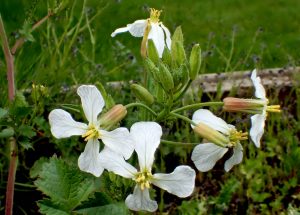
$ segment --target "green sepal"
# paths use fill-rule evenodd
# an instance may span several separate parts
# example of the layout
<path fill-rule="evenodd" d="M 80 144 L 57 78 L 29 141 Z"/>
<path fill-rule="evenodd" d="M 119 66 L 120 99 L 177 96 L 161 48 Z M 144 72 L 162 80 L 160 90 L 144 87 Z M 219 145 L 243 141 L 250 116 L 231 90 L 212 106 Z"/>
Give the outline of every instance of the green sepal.
<path fill-rule="evenodd" d="M 151 59 L 152 62 L 157 65 L 160 59 L 159 56 L 158 52 L 153 41 L 154 40 L 149 39 L 151 40 L 148 40 L 148 49 L 147 47 L 148 58 Z"/>
<path fill-rule="evenodd" d="M 162 62 L 169 66 L 171 69 L 172 65 L 172 60 L 173 62 L 172 57 L 170 50 L 167 48 L 165 48 L 162 55 Z"/>

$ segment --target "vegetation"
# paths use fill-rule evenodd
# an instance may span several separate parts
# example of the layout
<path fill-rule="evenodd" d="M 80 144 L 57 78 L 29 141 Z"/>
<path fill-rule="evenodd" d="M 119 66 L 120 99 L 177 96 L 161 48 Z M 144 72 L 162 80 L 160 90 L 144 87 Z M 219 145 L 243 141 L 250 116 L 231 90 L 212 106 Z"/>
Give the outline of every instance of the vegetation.
<path fill-rule="evenodd" d="M 81 138 L 55 139 L 51 133 L 48 118 L 49 112 L 57 107 L 66 110 L 78 121 L 84 121 L 79 98 L 76 94 L 76 87 L 82 84 L 94 84 L 101 91 L 106 103 L 104 113 L 116 104 L 122 103 L 124 105 L 136 100 L 140 102 L 139 95 L 133 93 L 131 81 L 142 84 L 145 71 L 149 69 L 140 55 L 141 38 L 134 38 L 129 34 L 121 34 L 112 39 L 110 35 L 115 29 L 139 19 L 149 18 L 149 6 L 163 10 L 161 19 L 173 34 L 179 25 L 183 31 L 185 52 L 188 57 L 195 43 L 199 43 L 202 50 L 202 61 L 200 73 L 226 72 L 279 67 L 293 67 L 299 65 L 300 55 L 297 48 L 300 44 L 299 12 L 300 2 L 296 0 L 261 1 L 255 0 L 250 2 L 234 0 L 196 1 L 145 1 L 141 2 L 132 0 L 110 1 L 83 0 L 79 1 L 49 1 L 5 0 L 1 2 L 0 11 L 11 48 L 23 37 L 25 42 L 17 48 L 14 57 L 16 85 L 17 91 L 13 102 L 8 100 L 8 85 L 6 77 L 6 65 L 4 52 L 0 52 L 0 153 L 0 213 L 4 212 L 8 171 L 10 156 L 10 141 L 13 136 L 18 146 L 18 164 L 16 174 L 14 205 L 14 214 L 35 214 L 39 212 L 43 214 L 127 214 L 134 213 L 125 207 L 124 200 L 128 194 L 132 193 L 133 181 L 105 171 L 101 177 L 97 178 L 78 169 L 77 160 L 85 145 Z M 282 114 L 269 114 L 261 147 L 257 148 L 250 141 L 243 141 L 244 157 L 242 163 L 236 166 L 229 172 L 225 172 L 223 167 L 230 154 L 220 160 L 212 171 L 202 173 L 197 171 L 195 192 L 189 197 L 182 199 L 155 188 L 151 194 L 159 203 L 158 213 L 183 214 L 300 214 L 300 175 L 299 171 L 300 159 L 299 135 L 300 127 L 300 89 L 298 84 L 292 87 L 266 89 L 270 103 L 281 104 Z M 191 132 L 190 123 L 170 117 L 166 118 L 162 117 L 159 121 L 165 131 L 162 139 L 170 140 L 162 143 L 156 153 L 155 172 L 172 172 L 177 165 L 186 164 L 196 169 L 191 159 L 191 154 L 195 144 L 177 144 L 171 141 L 183 143 L 201 143 L 201 138 Z M 172 105 L 176 107 L 200 102 L 220 101 L 228 95 L 221 92 L 205 95 L 200 87 L 198 92 L 187 93 Z M 237 113 L 229 114 L 222 111 L 221 106 L 210 108 L 229 123 L 237 126 L 238 130 L 249 130 L 250 115 Z M 120 125 L 129 128 L 135 121 L 155 119 L 150 113 L 139 107 L 132 107 Z M 231 89 L 230 96 L 253 98 L 253 89 L 242 96 L 238 89 Z M 150 107 L 158 112 L 162 106 L 159 102 Z M 194 110 L 184 110 L 183 114 L 190 118 Z M 37 21 L 45 19 L 36 29 L 31 29 Z M 129 161 L 134 164 L 138 161 L 135 155 Z M 115 86 L 114 81 L 123 81 L 120 85 Z M 299 83 L 299 77 L 295 76 L 295 83 Z M 158 100 L 158 94 L 150 93 Z M 170 87 L 162 85 L 163 91 Z M 185 78 L 180 76 L 178 83 Z M 0 39 L 2 47 L 4 42 Z"/>

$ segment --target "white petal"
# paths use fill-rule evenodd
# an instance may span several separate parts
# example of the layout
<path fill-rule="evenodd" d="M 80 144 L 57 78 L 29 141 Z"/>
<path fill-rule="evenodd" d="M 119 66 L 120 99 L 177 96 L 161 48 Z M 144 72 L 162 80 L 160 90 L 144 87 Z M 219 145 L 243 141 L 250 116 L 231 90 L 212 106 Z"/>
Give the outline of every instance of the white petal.
<path fill-rule="evenodd" d="M 195 184 L 195 172 L 191 167 L 187 166 L 178 166 L 172 173 L 168 174 L 154 174 L 151 183 L 169 192 L 170 193 L 182 198 L 184 198 L 192 194 Z"/>
<path fill-rule="evenodd" d="M 265 122 L 266 116 L 265 112 L 264 114 L 258 114 L 251 116 L 251 123 L 250 136 L 255 145 L 259 148 L 260 146 L 260 141 L 262 136 L 264 132 Z"/>
<path fill-rule="evenodd" d="M 241 144 L 240 143 L 236 143 L 238 144 L 233 148 L 233 154 L 225 163 L 224 169 L 228 172 L 234 165 L 241 163 L 241 162 L 243 158 L 243 148 Z"/>
<path fill-rule="evenodd" d="M 116 29 L 111 35 L 111 37 L 115 37 L 117 34 L 122 33 L 129 31 L 129 27 L 127 26 L 128 27 L 124 27 Z"/>
<path fill-rule="evenodd" d="M 125 161 L 123 157 L 116 153 L 112 151 L 107 147 L 106 147 L 101 151 L 100 156 L 100 162 L 102 166 L 106 169 L 126 178 L 133 178 L 137 171 L 134 167 Z"/>
<path fill-rule="evenodd" d="M 162 55 L 165 45 L 165 38 L 163 30 L 159 25 L 160 24 L 155 23 L 154 25 L 152 22 L 151 27 L 151 29 L 149 35 L 148 34 L 148 39 L 152 39 L 158 52 L 160 59 L 162 56 Z"/>
<path fill-rule="evenodd" d="M 100 149 L 99 142 L 97 139 L 90 139 L 87 143 L 85 147 L 84 152 L 79 156 L 78 163 L 80 170 L 91 173 L 97 177 L 99 177 L 102 173 L 104 169 L 101 164 L 100 160 L 100 156 L 99 149 Z"/>
<path fill-rule="evenodd" d="M 146 168 L 149 171 L 151 171 L 152 166 L 154 159 L 154 154 L 156 150 L 160 143 L 160 139 L 162 134 L 162 129 L 160 125 L 155 122 L 138 122 L 134 124 L 133 124 L 131 128 L 130 133 L 132 135 L 134 142 L 134 148 L 138 155 L 138 158 L 141 171 Z"/>
<path fill-rule="evenodd" d="M 261 82 L 260 76 L 259 78 L 257 75 L 256 69 L 255 68 L 252 72 L 251 77 L 251 79 L 253 83 L 255 90 L 255 95 L 257 98 L 266 99 L 266 93 L 264 88 Z"/>
<path fill-rule="evenodd" d="M 192 153 L 192 157 L 191 158 L 199 171 L 204 172 L 211 170 L 219 159 L 221 159 L 228 150 L 228 148 L 224 148 L 216 145 L 212 143 L 203 143 L 205 144 L 200 144 L 195 147 Z"/>
<path fill-rule="evenodd" d="M 81 85 L 77 90 L 78 95 L 81 97 L 82 106 L 86 117 L 89 122 L 94 124 L 95 126 L 97 123 L 97 117 L 98 115 L 102 110 L 105 104 L 104 100 L 100 92 L 95 86 L 91 85 Z"/>
<path fill-rule="evenodd" d="M 100 137 L 105 145 L 113 151 L 123 156 L 126 160 L 129 159 L 132 154 L 134 150 L 134 145 L 133 140 L 127 128 L 118 128 L 114 130 L 109 132 L 108 131 L 100 130 L 101 136 L 102 137 Z"/>
<path fill-rule="evenodd" d="M 231 130 L 232 126 L 233 125 L 228 125 L 224 120 L 214 115 L 213 113 L 206 109 L 199 109 L 193 114 L 192 121 L 194 121 L 196 124 L 203 123 L 216 130 L 221 132 L 221 133 L 229 135 L 229 131 Z M 194 127 L 193 124 L 192 127 Z"/>
<path fill-rule="evenodd" d="M 134 190 L 133 194 L 131 194 L 126 198 L 125 203 L 129 209 L 136 211 L 140 211 L 142 210 L 152 212 L 156 211 L 158 207 L 157 202 L 150 199 L 149 192 L 149 191 L 146 187 L 143 191 L 136 185 L 134 189 Z"/>
<path fill-rule="evenodd" d="M 165 27 L 162 23 L 160 24 L 164 31 L 165 35 L 165 39 L 167 46 L 170 51 L 171 47 L 171 36 L 170 32 L 167 27 Z"/>
<path fill-rule="evenodd" d="M 69 137 L 75 135 L 83 135 L 86 131 L 88 127 L 86 124 L 80 122 L 76 122 L 69 113 L 61 109 L 55 109 L 50 112 L 49 117 L 49 122 L 51 127 L 51 131 L 54 137 L 59 138 L 64 138 Z"/>
<path fill-rule="evenodd" d="M 145 29 L 147 25 L 147 20 L 137 20 L 133 23 L 126 26 L 129 27 L 129 31 L 132 36 L 137 37 L 143 37 Z"/>

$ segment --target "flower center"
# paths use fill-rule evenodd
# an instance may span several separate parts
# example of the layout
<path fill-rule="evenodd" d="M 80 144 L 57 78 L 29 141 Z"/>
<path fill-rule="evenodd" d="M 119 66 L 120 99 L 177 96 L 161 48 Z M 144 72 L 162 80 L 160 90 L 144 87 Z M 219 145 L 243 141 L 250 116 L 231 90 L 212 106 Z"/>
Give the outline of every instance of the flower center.
<path fill-rule="evenodd" d="M 96 126 L 92 124 L 92 125 L 89 126 L 87 132 L 81 136 L 86 139 L 83 140 L 87 141 L 93 138 L 94 138 L 98 139 L 101 135 L 97 127 L 94 127 Z"/>
<path fill-rule="evenodd" d="M 140 187 L 142 191 L 146 188 L 150 188 L 150 179 L 152 179 L 152 173 L 147 170 L 146 170 L 142 172 L 138 172 L 135 176 L 135 179 L 134 179 L 136 182 Z"/>
<path fill-rule="evenodd" d="M 157 10 L 153 8 L 150 8 L 150 21 L 154 23 L 158 23 L 159 22 L 159 18 L 162 11 L 161 10 Z"/>
<path fill-rule="evenodd" d="M 247 140 L 248 138 L 248 132 L 237 131 L 236 129 L 231 129 L 229 136 L 229 141 L 230 141 L 229 145 L 235 146 L 239 141 L 240 143 L 240 140 Z"/>

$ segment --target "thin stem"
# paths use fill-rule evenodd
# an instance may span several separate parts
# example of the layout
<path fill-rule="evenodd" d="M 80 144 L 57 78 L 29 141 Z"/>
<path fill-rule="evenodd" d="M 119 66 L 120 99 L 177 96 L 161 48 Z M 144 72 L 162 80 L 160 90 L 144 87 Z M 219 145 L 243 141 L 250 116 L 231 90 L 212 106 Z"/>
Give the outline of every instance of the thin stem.
<path fill-rule="evenodd" d="M 234 29 L 232 33 L 231 48 L 228 60 L 226 64 L 225 72 L 226 72 L 228 71 L 230 66 L 230 62 L 231 62 L 234 50 L 235 38 L 235 31 Z"/>
<path fill-rule="evenodd" d="M 178 142 L 166 140 L 161 139 L 161 143 L 169 145 L 173 145 L 186 146 L 192 146 L 200 144 L 198 143 L 192 143 Z"/>
<path fill-rule="evenodd" d="M 15 181 L 15 177 L 17 166 L 18 157 L 17 152 L 17 146 L 15 138 L 14 139 L 13 137 L 9 139 L 10 147 L 10 153 L 11 151 L 10 158 L 10 163 L 9 167 L 8 180 L 6 190 L 6 198 L 5 215 L 11 215 L 13 210 L 13 205 L 14 191 Z"/>
<path fill-rule="evenodd" d="M 154 110 L 151 109 L 151 108 L 144 104 L 140 103 L 131 103 L 124 106 L 127 108 L 127 109 L 131 107 L 139 106 L 144 108 L 154 115 L 154 116 L 158 116 L 157 115 Z"/>
<path fill-rule="evenodd" d="M 223 105 L 223 102 L 204 102 L 202 103 L 198 103 L 190 105 L 185 106 L 174 110 L 170 112 L 174 113 L 179 112 L 184 110 L 193 109 L 194 109 L 207 106 L 219 106 Z"/>
<path fill-rule="evenodd" d="M 8 91 L 9 101 L 13 102 L 15 94 L 14 72 L 14 59 L 12 54 L 11 53 L 4 26 L 1 15 L 0 16 L 0 37 L 2 41 L 3 49 L 7 66 L 7 73 L 8 87 Z"/>
<path fill-rule="evenodd" d="M 48 14 L 40 20 L 33 25 L 31 29 L 31 31 L 34 31 L 36 29 L 51 17 L 53 14 L 52 12 L 48 12 Z M 26 38 L 22 37 L 18 39 L 13 46 L 11 50 L 12 55 L 15 55 L 16 51 L 24 44 L 25 40 L 25 39 Z"/>
<path fill-rule="evenodd" d="M 172 112 L 170 112 L 170 116 L 171 115 L 175 117 L 183 120 L 195 126 L 197 126 L 197 124 L 188 118 L 182 115 Z"/>
<path fill-rule="evenodd" d="M 10 148 L 10 160 L 8 176 L 6 191 L 6 197 L 5 214 L 7 215 L 11 215 L 13 210 L 14 187 L 15 185 L 15 175 L 16 173 L 18 156 L 17 151 L 17 146 L 15 138 L 11 137 L 9 140 Z M 9 101 L 13 102 L 15 95 L 14 73 L 14 59 L 11 53 L 4 26 L 1 15 L 0 16 L 0 37 L 2 41 L 2 44 L 6 62 L 7 66 L 8 91 Z"/>
<path fill-rule="evenodd" d="M 193 80 L 189 80 L 185 87 L 184 88 L 176 98 L 175 101 L 179 100 L 185 93 L 187 91 Z"/>

